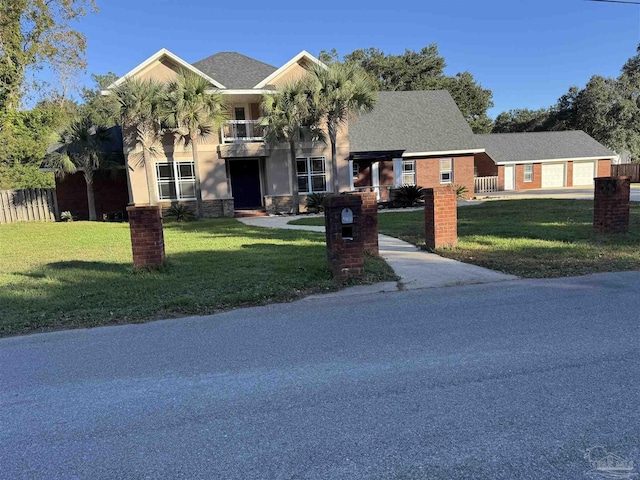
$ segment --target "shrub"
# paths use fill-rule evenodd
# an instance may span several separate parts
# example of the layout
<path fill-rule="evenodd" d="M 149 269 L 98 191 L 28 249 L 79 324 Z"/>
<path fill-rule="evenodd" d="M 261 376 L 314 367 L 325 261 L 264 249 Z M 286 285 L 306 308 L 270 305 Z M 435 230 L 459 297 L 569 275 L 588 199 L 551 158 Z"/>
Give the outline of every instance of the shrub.
<path fill-rule="evenodd" d="M 320 193 L 313 193 L 308 195 L 306 199 L 306 207 L 309 212 L 324 212 L 324 206 L 327 195 Z"/>
<path fill-rule="evenodd" d="M 419 203 L 423 196 L 424 190 L 423 188 L 415 185 L 405 185 L 400 187 L 394 191 L 393 199 L 394 203 L 401 207 L 411 207 L 415 206 Z"/>
<path fill-rule="evenodd" d="M 462 200 L 467 199 L 468 189 L 466 186 L 460 185 L 455 185 L 454 187 L 457 199 Z"/>
<path fill-rule="evenodd" d="M 74 218 L 71 212 L 69 211 L 62 211 L 60 215 L 60 221 L 65 222 L 73 222 L 74 220 Z"/>
<path fill-rule="evenodd" d="M 172 204 L 167 210 L 165 214 L 166 218 L 174 220 L 178 222 L 187 222 L 192 220 L 196 217 L 193 211 L 188 205 L 182 204 Z"/>

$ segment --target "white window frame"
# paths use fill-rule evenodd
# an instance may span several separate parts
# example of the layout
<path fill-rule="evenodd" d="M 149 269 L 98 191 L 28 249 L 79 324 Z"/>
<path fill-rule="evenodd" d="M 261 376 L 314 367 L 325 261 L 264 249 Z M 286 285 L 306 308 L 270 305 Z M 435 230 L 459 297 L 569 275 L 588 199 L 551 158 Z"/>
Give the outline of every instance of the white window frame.
<path fill-rule="evenodd" d="M 327 164 L 325 156 L 313 156 L 309 157 L 296 157 L 296 178 L 303 177 L 307 177 L 308 191 L 299 191 L 300 194 L 323 193 L 327 193 L 328 182 L 327 175 Z M 320 176 L 324 177 L 325 183 L 325 189 L 321 191 L 319 190 L 317 191 L 313 190 L 313 177 L 318 177 Z M 316 173 L 312 172 L 311 166 L 313 161 L 321 159 L 323 162 L 323 173 Z M 297 165 L 298 161 L 305 161 L 307 168 L 307 172 L 301 174 L 298 172 Z"/>
<path fill-rule="evenodd" d="M 194 160 L 187 160 L 183 161 L 163 162 L 156 163 L 155 174 L 156 172 L 156 187 L 159 201 L 193 200 L 196 200 L 196 196 L 191 197 L 181 196 L 180 182 L 193 181 L 194 193 L 196 189 L 195 164 Z M 176 198 L 163 198 L 160 186 L 164 184 L 170 184 L 173 183 L 176 194 Z M 161 178 L 159 174 L 159 167 L 166 165 L 172 165 L 173 177 L 172 179 Z M 193 177 L 181 177 L 179 167 L 180 164 L 190 164 L 193 169 Z"/>
<path fill-rule="evenodd" d="M 453 173 L 453 158 L 441 158 L 439 163 L 439 167 L 440 183 L 443 184 L 452 184 L 454 180 Z M 447 162 L 449 164 L 449 168 L 447 168 L 446 163 L 443 167 L 443 162 Z M 446 174 L 448 177 L 448 179 L 445 179 Z"/>
<path fill-rule="evenodd" d="M 523 169 L 524 173 L 524 182 L 527 183 L 533 182 L 534 178 L 534 173 L 533 164 L 525 164 Z"/>
<path fill-rule="evenodd" d="M 416 160 L 402 160 L 402 185 L 416 185 Z M 408 169 L 405 167 L 410 167 Z"/>
<path fill-rule="evenodd" d="M 359 163 L 354 161 L 352 164 L 352 176 L 354 180 L 358 180 L 360 175 L 360 165 Z"/>

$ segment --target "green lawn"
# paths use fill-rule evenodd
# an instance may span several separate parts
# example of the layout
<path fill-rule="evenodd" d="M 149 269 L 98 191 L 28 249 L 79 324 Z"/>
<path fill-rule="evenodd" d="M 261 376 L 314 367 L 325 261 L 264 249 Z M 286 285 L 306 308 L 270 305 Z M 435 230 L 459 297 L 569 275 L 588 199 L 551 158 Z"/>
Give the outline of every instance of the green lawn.
<path fill-rule="evenodd" d="M 167 265 L 161 272 L 133 272 L 128 224 L 76 222 L 72 223 L 23 223 L 0 226 L 0 336 L 38 330 L 133 322 L 194 314 L 207 314 L 242 306 L 289 301 L 311 293 L 337 290 L 342 286 L 331 280 L 326 258 L 324 235 L 312 232 L 252 228 L 230 219 L 211 219 L 181 225 L 174 223 L 165 225 Z M 371 258 L 365 264 L 367 273 L 360 283 L 370 283 L 396 278 L 382 259 Z"/>
<path fill-rule="evenodd" d="M 557 277 L 588 274 L 598 272 L 640 269 L 640 204 L 632 201 L 630 233 L 605 236 L 594 234 L 592 224 L 593 202 L 584 200 L 546 200 L 516 200 L 492 201 L 477 205 L 458 208 L 458 224 L 459 246 L 454 249 L 438 249 L 437 253 L 446 257 L 525 277 Z M 379 214 L 379 231 L 424 247 L 423 211 Z M 312 225 L 322 224 L 322 219 L 308 218 L 294 223 Z"/>

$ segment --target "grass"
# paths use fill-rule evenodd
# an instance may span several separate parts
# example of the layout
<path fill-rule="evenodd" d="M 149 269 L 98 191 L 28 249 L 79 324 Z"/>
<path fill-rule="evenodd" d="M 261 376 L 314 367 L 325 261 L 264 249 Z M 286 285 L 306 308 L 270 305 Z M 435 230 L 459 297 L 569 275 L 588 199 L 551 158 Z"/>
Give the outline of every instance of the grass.
<path fill-rule="evenodd" d="M 631 220 L 630 233 L 610 235 L 596 235 L 593 231 L 593 202 L 584 200 L 524 199 L 518 200 L 492 201 L 477 205 L 458 208 L 458 247 L 453 249 L 438 249 L 437 253 L 443 256 L 524 277 L 556 277 L 580 275 L 602 272 L 640 269 L 640 203 L 631 202 Z M 399 238 L 424 248 L 423 211 L 410 212 L 386 213 L 379 215 L 379 228 L 381 233 Z M 309 225 L 319 224 L 318 219 L 310 218 L 294 222 Z"/>
<path fill-rule="evenodd" d="M 160 272 L 135 272 L 132 267 L 131 250 L 128 224 L 76 222 L 70 223 L 22 223 L 0 226 L 0 336 L 33 331 L 135 322 L 196 314 L 208 314 L 243 306 L 290 301 L 309 294 L 337 290 L 343 286 L 332 280 L 327 264 L 324 235 L 312 232 L 251 228 L 231 219 L 213 219 L 184 224 L 170 223 L 165 225 L 167 264 Z M 380 258 L 368 258 L 365 265 L 366 275 L 357 283 L 372 283 L 396 278 L 389 266 Z"/>

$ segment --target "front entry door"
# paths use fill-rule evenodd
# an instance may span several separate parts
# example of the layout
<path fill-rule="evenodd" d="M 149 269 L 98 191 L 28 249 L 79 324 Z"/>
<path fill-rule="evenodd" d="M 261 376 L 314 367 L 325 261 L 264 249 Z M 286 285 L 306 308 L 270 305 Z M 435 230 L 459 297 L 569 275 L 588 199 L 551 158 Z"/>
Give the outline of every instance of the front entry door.
<path fill-rule="evenodd" d="M 260 180 L 260 168 L 258 159 L 248 159 L 246 160 L 230 160 L 229 164 L 231 185 L 235 208 L 237 209 L 262 208 L 262 200 Z"/>

